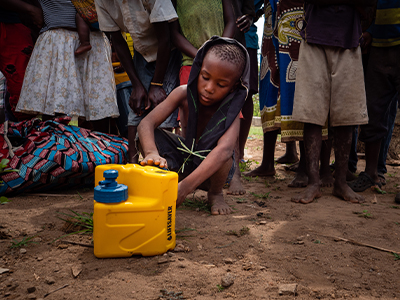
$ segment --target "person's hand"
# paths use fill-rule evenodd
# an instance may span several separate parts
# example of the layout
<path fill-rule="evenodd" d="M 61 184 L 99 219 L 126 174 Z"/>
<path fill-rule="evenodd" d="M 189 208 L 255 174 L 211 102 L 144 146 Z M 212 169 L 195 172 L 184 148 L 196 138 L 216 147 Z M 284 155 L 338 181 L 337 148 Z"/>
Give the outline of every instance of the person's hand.
<path fill-rule="evenodd" d="M 147 100 L 147 93 L 143 86 L 141 84 L 137 84 L 136 86 L 132 85 L 132 91 L 131 95 L 129 99 L 129 105 L 134 112 L 139 116 L 143 113 L 142 108 L 146 102 Z"/>
<path fill-rule="evenodd" d="M 362 51 L 363 54 L 367 53 L 372 42 L 372 35 L 368 32 L 364 32 L 362 36 L 362 41 L 361 45 Z"/>
<path fill-rule="evenodd" d="M 43 26 L 44 21 L 42 9 L 32 5 L 31 4 L 28 13 L 32 20 L 33 24 L 39 28 L 42 28 Z"/>
<path fill-rule="evenodd" d="M 148 94 L 148 99 L 147 104 L 145 110 L 150 109 L 150 107 L 153 107 L 154 108 L 159 104 L 166 99 L 167 96 L 165 91 L 162 86 L 152 85 L 151 84 Z"/>
<path fill-rule="evenodd" d="M 165 158 L 161 157 L 158 153 L 151 153 L 147 155 L 146 156 L 140 163 L 143 166 L 147 165 L 151 166 L 153 165 L 157 166 L 161 168 L 168 168 L 167 162 Z"/>
<path fill-rule="evenodd" d="M 178 183 L 178 195 L 176 203 L 176 207 L 179 207 L 185 200 L 187 196 L 191 191 L 186 189 L 184 180 Z"/>
<path fill-rule="evenodd" d="M 252 19 L 251 17 L 247 15 L 243 15 L 236 20 L 236 24 L 240 31 L 245 32 L 249 31 L 250 27 L 252 24 Z"/>

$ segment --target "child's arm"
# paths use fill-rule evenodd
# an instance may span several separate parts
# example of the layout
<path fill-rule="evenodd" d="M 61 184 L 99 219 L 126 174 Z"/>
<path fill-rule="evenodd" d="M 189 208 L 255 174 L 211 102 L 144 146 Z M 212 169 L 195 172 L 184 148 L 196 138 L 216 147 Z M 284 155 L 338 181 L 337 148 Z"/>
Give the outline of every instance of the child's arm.
<path fill-rule="evenodd" d="M 376 2 L 376 0 L 306 0 L 306 2 L 313 4 L 324 6 L 331 5 L 337 5 L 344 4 L 358 6 L 362 7 L 373 6 Z"/>
<path fill-rule="evenodd" d="M 225 26 L 224 29 L 222 36 L 225 37 L 232 38 L 234 37 L 236 24 L 235 23 L 235 16 L 233 8 L 231 1 L 227 0 L 222 0 L 223 9 L 224 21 Z"/>
<path fill-rule="evenodd" d="M 192 192 L 202 183 L 218 171 L 232 156 L 239 133 L 240 125 L 240 119 L 238 115 L 235 120 L 229 128 L 219 140 L 217 145 L 206 157 L 201 163 L 192 173 L 179 183 L 177 205 L 178 206 L 185 200 L 186 196 Z"/>
<path fill-rule="evenodd" d="M 196 54 L 198 49 L 196 48 L 181 34 L 178 20 L 174 21 L 170 23 L 171 34 L 171 38 L 174 45 L 183 53 L 189 56 L 189 57 L 194 58 Z"/>
<path fill-rule="evenodd" d="M 122 65 L 126 72 L 132 84 L 132 91 L 131 95 L 129 99 L 129 105 L 132 109 L 137 115 L 142 115 L 141 104 L 147 100 L 147 92 L 139 79 L 135 69 L 130 51 L 125 39 L 124 38 L 121 33 L 121 31 L 116 31 L 114 32 L 110 32 L 111 37 L 114 48 Z"/>
<path fill-rule="evenodd" d="M 172 91 L 167 98 L 148 114 L 139 124 L 138 129 L 139 138 L 143 153 L 144 158 L 141 162 L 141 165 L 159 165 L 161 168 L 168 167 L 166 160 L 159 155 L 155 142 L 154 131 L 176 108 L 180 107 L 187 97 L 187 86 L 183 85 Z"/>

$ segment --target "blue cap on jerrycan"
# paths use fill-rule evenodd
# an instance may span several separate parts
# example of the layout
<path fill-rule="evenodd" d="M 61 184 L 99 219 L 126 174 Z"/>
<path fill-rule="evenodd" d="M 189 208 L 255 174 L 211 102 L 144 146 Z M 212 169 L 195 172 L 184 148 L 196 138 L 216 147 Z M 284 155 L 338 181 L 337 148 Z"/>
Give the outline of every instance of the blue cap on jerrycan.
<path fill-rule="evenodd" d="M 94 200 L 98 202 L 105 203 L 118 203 L 127 200 L 128 196 L 128 188 L 126 185 L 117 183 L 116 180 L 118 176 L 118 171 L 113 169 L 104 171 L 103 175 L 105 179 L 104 181 L 100 181 L 98 186 L 95 187 L 94 192 Z"/>

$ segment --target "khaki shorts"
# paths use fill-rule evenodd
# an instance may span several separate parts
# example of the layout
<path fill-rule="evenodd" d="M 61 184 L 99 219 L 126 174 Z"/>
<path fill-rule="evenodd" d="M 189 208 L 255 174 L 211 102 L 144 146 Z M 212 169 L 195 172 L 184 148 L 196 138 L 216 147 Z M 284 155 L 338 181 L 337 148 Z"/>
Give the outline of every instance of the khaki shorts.
<path fill-rule="evenodd" d="M 333 127 L 340 126 L 360 125 L 368 123 L 368 119 L 361 52 L 360 47 L 353 49 L 348 49 L 312 44 L 303 41 L 300 47 L 294 99 L 293 114 L 293 120 L 305 123 L 309 123 L 324 126 L 329 115 L 329 125 Z"/>

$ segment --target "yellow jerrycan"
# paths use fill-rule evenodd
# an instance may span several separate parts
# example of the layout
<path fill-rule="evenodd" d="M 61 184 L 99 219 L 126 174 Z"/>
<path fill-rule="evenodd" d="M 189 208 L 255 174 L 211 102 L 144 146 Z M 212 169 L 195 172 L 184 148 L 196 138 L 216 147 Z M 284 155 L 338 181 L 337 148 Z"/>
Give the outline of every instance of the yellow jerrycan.
<path fill-rule="evenodd" d="M 175 225 L 176 203 L 178 187 L 178 175 L 173 172 L 163 170 L 157 167 L 147 166 L 143 167 L 137 164 L 118 165 L 114 164 L 96 166 L 95 172 L 95 181 L 97 185 L 94 192 L 93 236 L 94 248 L 94 255 L 99 258 L 124 257 L 135 255 L 152 256 L 162 254 L 176 247 Z"/>

